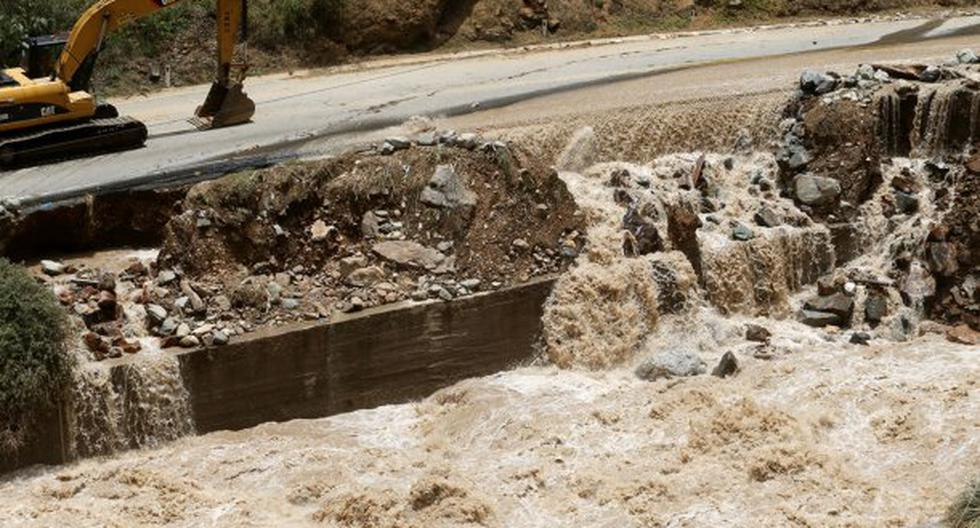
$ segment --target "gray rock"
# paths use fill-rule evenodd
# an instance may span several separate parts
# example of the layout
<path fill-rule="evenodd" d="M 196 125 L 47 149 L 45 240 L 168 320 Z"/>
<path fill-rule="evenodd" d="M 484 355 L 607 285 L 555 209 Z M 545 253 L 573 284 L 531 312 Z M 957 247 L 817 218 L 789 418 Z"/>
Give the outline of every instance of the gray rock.
<path fill-rule="evenodd" d="M 220 330 L 215 330 L 212 335 L 212 344 L 216 346 L 223 346 L 228 344 L 230 340 L 228 334 Z"/>
<path fill-rule="evenodd" d="M 891 83 L 891 76 L 886 72 L 882 70 L 876 70 L 874 76 L 874 80 L 875 80 L 881 83 Z"/>
<path fill-rule="evenodd" d="M 712 375 L 720 378 L 724 378 L 735 375 L 739 370 L 739 364 L 735 355 L 730 351 L 725 353 L 717 366 L 712 370 Z"/>
<path fill-rule="evenodd" d="M 366 239 L 378 238 L 380 230 L 381 219 L 372 212 L 366 212 L 362 218 L 361 226 L 362 236 Z"/>
<path fill-rule="evenodd" d="M 980 57 L 978 57 L 977 53 L 971 49 L 963 49 L 958 51 L 956 55 L 957 62 L 961 64 L 965 64 L 980 63 Z"/>
<path fill-rule="evenodd" d="M 175 334 L 178 338 L 182 338 L 191 335 L 192 331 L 189 325 L 185 323 L 178 324 Z"/>
<path fill-rule="evenodd" d="M 201 343 L 199 338 L 193 335 L 188 335 L 181 338 L 180 343 L 179 343 L 181 347 L 186 348 L 194 348 L 199 347 Z"/>
<path fill-rule="evenodd" d="M 478 289 L 482 282 L 478 279 L 468 279 L 461 282 L 460 285 L 466 289 L 470 291 L 474 291 Z"/>
<path fill-rule="evenodd" d="M 875 68 L 869 64 L 861 64 L 858 68 L 856 72 L 856 77 L 861 80 L 869 81 L 874 80 Z"/>
<path fill-rule="evenodd" d="M 635 371 L 636 376 L 647 381 L 655 381 L 661 379 L 668 379 L 676 377 L 689 377 L 704 374 L 706 370 L 704 363 L 695 352 L 689 351 L 670 350 L 661 352 L 641 364 Z"/>
<path fill-rule="evenodd" d="M 841 322 L 840 316 L 830 313 L 808 310 L 803 310 L 800 319 L 801 322 L 809 326 L 818 327 L 818 328 L 833 325 L 840 326 Z"/>
<path fill-rule="evenodd" d="M 340 259 L 340 271 L 342 275 L 346 276 L 357 269 L 365 267 L 368 263 L 368 259 L 362 255 L 354 255 Z"/>
<path fill-rule="evenodd" d="M 771 209 L 767 207 L 764 207 L 755 214 L 754 219 L 757 224 L 763 227 L 774 228 L 782 224 L 782 222 L 778 215 Z"/>
<path fill-rule="evenodd" d="M 274 304 L 278 304 L 281 299 L 283 288 L 279 283 L 274 281 L 267 283 L 266 288 L 267 296 L 270 303 Z"/>
<path fill-rule="evenodd" d="M 291 298 L 287 298 L 282 300 L 281 305 L 284 309 L 289 310 L 294 310 L 298 308 L 300 304 L 298 300 Z"/>
<path fill-rule="evenodd" d="M 811 206 L 828 206 L 836 203 L 842 191 L 840 184 L 837 180 L 830 178 L 822 177 L 809 174 L 804 174 L 796 177 L 794 181 L 794 190 L 797 199 L 804 204 Z"/>
<path fill-rule="evenodd" d="M 473 133 L 463 133 L 463 134 L 456 135 L 451 144 L 457 147 L 469 150 L 473 150 L 480 145 L 481 141 L 478 135 Z"/>
<path fill-rule="evenodd" d="M 812 156 L 806 148 L 800 145 L 789 145 L 786 149 L 784 156 L 786 165 L 791 169 L 795 171 L 805 168 L 812 160 Z"/>
<path fill-rule="evenodd" d="M 624 217 L 623 222 L 623 228 L 631 235 L 626 238 L 627 242 L 624 248 L 624 253 L 629 256 L 648 255 L 662 250 L 664 246 L 662 237 L 654 220 L 641 212 L 639 208 L 631 206 Z"/>
<path fill-rule="evenodd" d="M 371 266 L 358 269 L 353 271 L 347 276 L 346 281 L 350 285 L 358 287 L 369 287 L 383 281 L 386 277 L 384 270 L 377 266 Z"/>
<path fill-rule="evenodd" d="M 202 299 L 191 285 L 189 281 L 185 280 L 180 283 L 181 292 L 189 299 L 192 311 L 196 314 L 204 313 L 206 310 L 206 305 Z"/>
<path fill-rule="evenodd" d="M 907 341 L 910 337 L 913 328 L 910 320 L 904 313 L 900 316 L 892 319 L 890 326 L 891 339 L 895 341 L 902 342 Z"/>
<path fill-rule="evenodd" d="M 854 301 L 850 296 L 840 293 L 827 296 L 818 297 L 811 299 L 805 303 L 804 308 L 811 311 L 831 313 L 836 315 L 845 322 L 849 321 L 853 313 L 854 307 Z"/>
<path fill-rule="evenodd" d="M 231 301 L 228 296 L 224 295 L 217 295 L 211 300 L 217 309 L 223 312 L 230 310 L 232 307 Z"/>
<path fill-rule="evenodd" d="M 390 145 L 396 150 L 403 150 L 407 149 L 411 147 L 411 142 L 408 138 L 401 136 L 394 136 L 385 139 L 385 142 Z"/>
<path fill-rule="evenodd" d="M 416 138 L 416 143 L 420 146 L 430 147 L 437 145 L 438 139 L 434 132 L 426 132 L 419 134 Z"/>
<path fill-rule="evenodd" d="M 420 199 L 424 204 L 434 207 L 453 209 L 460 207 L 471 207 L 476 204 L 477 195 L 468 189 L 453 167 L 448 165 L 441 165 L 436 168 L 435 173 L 429 182 L 427 187 L 422 191 Z"/>
<path fill-rule="evenodd" d="M 530 248 L 530 244 L 523 239 L 519 238 L 512 241 L 512 247 L 522 250 L 526 250 Z"/>
<path fill-rule="evenodd" d="M 937 82 L 941 79 L 942 75 L 942 70 L 934 65 L 930 65 L 924 70 L 919 74 L 919 80 L 924 82 L 931 83 Z"/>
<path fill-rule="evenodd" d="M 176 299 L 174 304 L 177 309 L 181 311 L 185 311 L 190 303 L 189 298 L 185 296 L 181 296 Z"/>
<path fill-rule="evenodd" d="M 40 264 L 41 264 L 41 270 L 45 275 L 52 276 L 56 276 L 61 275 L 65 273 L 66 266 L 62 263 L 50 260 L 42 260 Z"/>
<path fill-rule="evenodd" d="M 329 239 L 337 232 L 337 228 L 331 225 L 327 225 L 323 220 L 316 220 L 309 229 L 311 237 L 311 241 L 316 242 L 321 242 Z"/>
<path fill-rule="evenodd" d="M 448 288 L 440 287 L 439 286 L 437 296 L 444 301 L 448 302 L 454 300 L 454 295 Z"/>
<path fill-rule="evenodd" d="M 851 335 L 850 339 L 850 343 L 864 346 L 868 346 L 869 342 L 871 341 L 872 337 L 871 335 L 865 332 L 856 332 Z"/>
<path fill-rule="evenodd" d="M 945 277 L 953 276 L 959 269 L 956 246 L 947 242 L 930 242 L 927 247 L 928 266 L 931 271 Z"/>
<path fill-rule="evenodd" d="M 919 209 L 919 201 L 916 196 L 902 191 L 895 190 L 894 192 L 896 207 L 902 214 L 911 215 L 917 213 Z"/>
<path fill-rule="evenodd" d="M 747 340 L 757 342 L 765 343 L 769 341 L 771 337 L 771 332 L 764 327 L 754 324 L 747 324 L 746 329 L 745 336 Z"/>
<path fill-rule="evenodd" d="M 359 297 L 354 296 L 349 299 L 342 307 L 342 311 L 346 313 L 353 313 L 363 311 L 366 305 L 364 301 Z"/>
<path fill-rule="evenodd" d="M 877 323 L 882 321 L 887 314 L 887 299 L 884 295 L 877 293 L 868 296 L 865 305 L 865 320 L 872 323 Z"/>
<path fill-rule="evenodd" d="M 214 329 L 214 324 L 202 324 L 194 329 L 191 334 L 201 337 L 207 334 L 210 334 Z"/>
<path fill-rule="evenodd" d="M 445 253 L 449 251 L 454 247 L 454 243 L 451 241 L 442 241 L 437 244 L 437 249 L 441 252 Z"/>
<path fill-rule="evenodd" d="M 837 79 L 833 76 L 825 72 L 821 72 L 814 70 L 807 70 L 802 73 L 800 80 L 800 88 L 805 94 L 812 95 L 821 95 L 829 93 L 835 90 L 837 86 Z"/>
<path fill-rule="evenodd" d="M 748 227 L 743 224 L 739 223 L 732 231 L 732 239 L 739 241 L 747 241 L 751 240 L 755 238 L 755 233 Z"/>
<path fill-rule="evenodd" d="M 450 145 L 454 144 L 456 140 L 458 135 L 456 131 L 452 130 L 447 130 L 436 133 L 436 139 L 438 143 Z"/>
<path fill-rule="evenodd" d="M 168 315 L 167 310 L 160 306 L 155 304 L 148 304 L 146 307 L 146 312 L 150 322 L 155 325 L 160 325 L 166 320 Z"/>
<path fill-rule="evenodd" d="M 159 334 L 165 336 L 169 336 L 174 334 L 179 324 L 175 318 L 169 317 L 163 321 L 158 330 Z"/>
<path fill-rule="evenodd" d="M 414 268 L 421 268 L 429 270 L 434 270 L 446 259 L 445 255 L 435 249 L 427 247 L 412 241 L 386 241 L 374 245 L 371 250 L 382 258 L 400 266 Z"/>

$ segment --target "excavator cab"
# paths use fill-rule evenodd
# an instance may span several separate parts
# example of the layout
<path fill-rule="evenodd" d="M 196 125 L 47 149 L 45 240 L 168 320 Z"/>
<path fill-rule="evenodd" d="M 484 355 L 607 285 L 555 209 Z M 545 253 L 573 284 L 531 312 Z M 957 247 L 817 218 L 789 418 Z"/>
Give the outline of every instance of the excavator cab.
<path fill-rule="evenodd" d="M 32 79 L 52 76 L 55 71 L 58 59 L 67 43 L 67 35 L 50 35 L 46 36 L 31 37 L 23 41 L 21 66 L 25 71 L 27 76 Z"/>

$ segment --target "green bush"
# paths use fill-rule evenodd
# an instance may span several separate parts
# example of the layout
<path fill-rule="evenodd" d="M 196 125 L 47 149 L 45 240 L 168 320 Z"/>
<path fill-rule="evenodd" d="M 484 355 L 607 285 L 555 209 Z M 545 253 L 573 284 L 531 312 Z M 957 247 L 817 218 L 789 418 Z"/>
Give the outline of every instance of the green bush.
<path fill-rule="evenodd" d="M 90 2 L 86 0 L 0 0 L 4 4 L 0 14 L 0 63 L 10 66 L 19 64 L 21 50 L 21 42 L 27 37 L 67 31 L 75 20 Z"/>
<path fill-rule="evenodd" d="M 948 528 L 980 528 L 980 479 L 977 479 L 959 496 L 954 504 L 950 509 L 947 515 L 946 521 Z"/>
<path fill-rule="evenodd" d="M 39 284 L 22 268 L 0 258 L 0 452 L 16 447 L 22 438 L 24 429 L 29 424 L 32 410 L 51 405 L 59 399 L 70 376 L 72 363 L 65 347 L 66 317 L 50 289 Z"/>
<path fill-rule="evenodd" d="M 258 46 L 268 49 L 301 49 L 315 43 L 317 39 L 336 38 L 343 7 L 344 0 L 251 0 L 249 6 L 250 14 L 251 42 Z"/>

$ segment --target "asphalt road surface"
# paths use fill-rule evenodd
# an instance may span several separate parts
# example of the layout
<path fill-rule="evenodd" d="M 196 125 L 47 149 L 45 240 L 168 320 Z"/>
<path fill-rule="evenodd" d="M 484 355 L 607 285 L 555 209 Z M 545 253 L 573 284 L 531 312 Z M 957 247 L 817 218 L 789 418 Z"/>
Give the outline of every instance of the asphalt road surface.
<path fill-rule="evenodd" d="M 611 102 L 576 95 L 617 83 L 628 86 L 671 70 L 685 69 L 691 86 L 673 86 L 680 94 L 697 92 L 698 69 L 744 61 L 740 73 L 748 83 L 756 76 L 773 78 L 764 57 L 780 58 L 784 76 L 798 75 L 797 62 L 804 65 L 808 55 L 861 51 L 863 56 L 923 60 L 952 56 L 957 49 L 976 44 L 980 29 L 980 16 L 940 20 L 915 20 L 720 31 L 696 35 L 644 36 L 584 44 L 545 46 L 534 49 L 477 52 L 451 55 L 428 54 L 374 62 L 361 66 L 252 78 L 247 83 L 247 91 L 258 105 L 253 122 L 239 127 L 200 132 L 185 120 L 206 95 L 207 86 L 174 89 L 149 96 L 113 101 L 122 113 L 145 121 L 151 133 L 145 148 L 137 150 L 0 173 L 0 197 L 17 199 L 25 205 L 36 206 L 89 193 L 132 187 L 144 187 L 205 178 L 239 167 L 258 166 L 279 160 L 324 154 L 351 144 L 352 139 L 396 125 L 414 116 L 459 117 L 474 125 L 505 108 L 519 108 L 530 101 L 547 101 L 557 113 L 571 105 L 579 109 Z M 628 105 L 641 96 L 628 89 L 619 102 Z M 846 59 L 837 56 L 828 62 L 855 63 L 862 57 L 853 55 Z M 537 104 L 533 111 L 549 112 L 548 105 Z M 786 63 L 786 56 L 804 59 Z"/>

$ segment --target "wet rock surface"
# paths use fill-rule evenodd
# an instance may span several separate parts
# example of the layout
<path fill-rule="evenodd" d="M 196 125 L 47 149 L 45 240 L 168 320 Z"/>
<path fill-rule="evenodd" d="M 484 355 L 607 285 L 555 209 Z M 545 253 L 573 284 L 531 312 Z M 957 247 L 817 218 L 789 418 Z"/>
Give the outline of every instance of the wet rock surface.
<path fill-rule="evenodd" d="M 682 350 L 675 350 L 659 353 L 636 368 L 636 376 L 646 381 L 656 381 L 662 379 L 669 379 L 677 377 L 689 377 L 704 374 L 706 370 L 703 360 L 694 352 Z"/>

